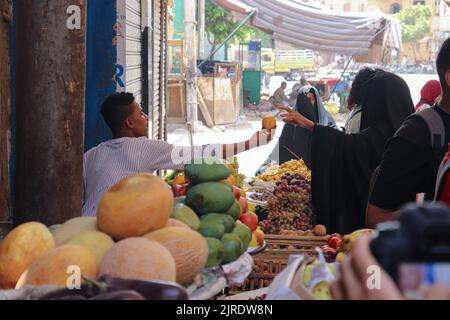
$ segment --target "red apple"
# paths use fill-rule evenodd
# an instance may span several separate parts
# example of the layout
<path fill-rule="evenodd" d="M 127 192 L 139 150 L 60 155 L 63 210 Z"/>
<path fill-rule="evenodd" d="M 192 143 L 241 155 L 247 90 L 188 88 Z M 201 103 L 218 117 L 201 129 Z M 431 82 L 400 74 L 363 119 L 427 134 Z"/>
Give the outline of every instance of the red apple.
<path fill-rule="evenodd" d="M 334 236 L 332 238 L 331 236 L 328 242 L 328 246 L 334 249 L 338 249 L 340 247 L 342 240 L 340 237 Z"/>
<path fill-rule="evenodd" d="M 248 208 L 248 202 L 246 198 L 242 197 L 240 197 L 239 200 L 239 202 L 241 206 L 241 212 L 242 214 L 247 212 Z"/>
<path fill-rule="evenodd" d="M 242 214 L 240 218 L 240 221 L 246 225 L 252 232 L 256 230 L 258 226 L 258 218 L 256 214 L 252 212 L 248 212 L 243 214 Z"/>

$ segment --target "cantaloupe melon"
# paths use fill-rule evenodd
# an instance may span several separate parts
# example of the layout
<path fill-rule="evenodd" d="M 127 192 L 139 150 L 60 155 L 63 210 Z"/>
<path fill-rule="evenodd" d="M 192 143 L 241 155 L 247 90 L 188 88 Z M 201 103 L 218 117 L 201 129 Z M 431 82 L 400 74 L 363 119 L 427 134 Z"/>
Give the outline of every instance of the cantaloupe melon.
<path fill-rule="evenodd" d="M 0 243 L 0 289 L 11 289 L 15 287 L 16 283 L 21 275 L 35 260 L 48 251 L 52 250 L 55 246 L 54 240 L 52 235 L 45 225 L 35 222 L 29 222 L 18 226 L 9 233 Z"/>
<path fill-rule="evenodd" d="M 29 285 L 41 286 L 44 285 L 55 285 L 63 287 L 70 285 L 75 284 L 79 281 L 83 282 L 82 276 L 92 279 L 96 279 L 97 269 L 97 260 L 93 253 L 88 249 L 84 247 L 76 245 L 63 245 L 46 253 L 32 263 L 32 264 L 21 276 L 16 285 L 16 289 Z"/>
<path fill-rule="evenodd" d="M 176 268 L 174 259 L 168 250 L 162 245 L 157 242 L 142 238 L 129 238 L 120 241 L 113 246 L 104 256 L 99 268 L 99 276 L 106 275 L 126 279 L 149 280 L 157 280 L 170 281 L 174 282 L 176 278 Z"/>
<path fill-rule="evenodd" d="M 62 245 L 75 236 L 84 232 L 97 230 L 97 222 L 95 217 L 76 217 L 65 222 L 58 228 L 54 232 L 53 230 L 53 235 L 55 240 L 56 246 Z"/>
<path fill-rule="evenodd" d="M 106 234 L 102 232 L 98 231 L 90 231 L 77 235 L 69 240 L 66 244 L 79 245 L 85 247 L 91 251 L 96 257 L 98 263 L 100 263 L 105 253 L 114 245 L 114 241 Z"/>
<path fill-rule="evenodd" d="M 139 237 L 156 230 L 163 228 L 166 224 L 170 216 L 173 206 L 174 199 L 171 191 L 163 180 L 156 176 L 149 174 L 139 174 L 124 179 L 109 189 L 103 196 L 99 204 L 97 212 L 97 218 L 99 230 L 108 234 L 117 240 L 132 237 Z"/>
<path fill-rule="evenodd" d="M 175 259 L 176 267 L 176 279 L 179 284 L 189 284 L 201 271 L 206 265 L 208 257 L 208 246 L 206 240 L 197 232 L 190 229 L 175 227 L 169 227 L 151 233 L 145 236 L 147 239 L 159 242 L 166 247 Z"/>
<path fill-rule="evenodd" d="M 174 227 L 189 228 L 189 229 L 191 228 L 184 223 L 176 219 L 170 218 L 169 219 L 165 227 L 165 228 L 170 227 Z"/>

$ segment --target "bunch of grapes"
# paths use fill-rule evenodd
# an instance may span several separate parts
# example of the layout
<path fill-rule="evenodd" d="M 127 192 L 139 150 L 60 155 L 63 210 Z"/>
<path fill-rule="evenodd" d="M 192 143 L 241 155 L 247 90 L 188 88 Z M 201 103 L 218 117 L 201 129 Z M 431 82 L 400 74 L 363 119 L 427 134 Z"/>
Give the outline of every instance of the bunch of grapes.
<path fill-rule="evenodd" d="M 276 186 L 275 193 L 282 192 L 292 192 L 299 193 L 310 194 L 311 190 L 310 182 L 306 178 L 303 174 L 295 174 L 285 173 L 282 177 L 280 181 L 276 182 Z"/>
<path fill-rule="evenodd" d="M 299 173 L 292 174 L 286 173 L 282 175 L 282 180 L 278 182 L 273 194 L 268 199 L 268 209 L 269 213 L 266 220 L 260 222 L 260 226 L 265 233 L 274 234 L 279 234 L 287 230 L 302 230 L 304 231 L 312 229 L 315 222 L 311 197 L 311 190 L 310 183 L 305 176 Z"/>

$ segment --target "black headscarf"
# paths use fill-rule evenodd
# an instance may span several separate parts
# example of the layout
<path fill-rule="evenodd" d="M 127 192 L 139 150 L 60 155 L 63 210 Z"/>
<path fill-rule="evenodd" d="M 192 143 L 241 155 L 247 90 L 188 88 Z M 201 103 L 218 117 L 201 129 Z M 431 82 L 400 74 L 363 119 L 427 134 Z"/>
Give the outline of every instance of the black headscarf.
<path fill-rule="evenodd" d="M 409 89 L 404 80 L 394 74 L 378 70 L 363 86 L 361 125 L 361 133 L 353 134 L 346 134 L 324 126 L 316 125 L 313 131 L 312 148 L 312 194 L 315 210 L 319 223 L 326 225 L 331 232 L 347 233 L 365 227 L 365 214 L 371 177 L 375 168 L 379 165 L 386 141 L 393 135 L 407 117 L 414 112 L 414 108 Z"/>
<path fill-rule="evenodd" d="M 302 158 L 307 166 L 311 168 L 311 155 L 312 133 L 310 130 L 289 124 L 285 124 L 279 140 L 279 163 L 281 164 L 297 157 Z M 338 128 L 332 117 L 324 107 L 320 96 L 316 88 L 309 86 L 305 86 L 300 89 L 296 100 L 295 110 L 300 113 L 305 117 L 317 124 Z M 314 94 L 316 99 L 316 106 L 313 106 L 307 96 L 307 94 L 311 92 Z"/>

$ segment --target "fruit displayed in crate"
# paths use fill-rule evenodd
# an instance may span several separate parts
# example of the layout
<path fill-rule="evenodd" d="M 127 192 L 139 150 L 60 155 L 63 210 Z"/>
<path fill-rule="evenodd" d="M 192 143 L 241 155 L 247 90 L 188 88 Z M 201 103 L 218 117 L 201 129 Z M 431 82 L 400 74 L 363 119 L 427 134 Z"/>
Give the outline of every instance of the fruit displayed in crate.
<path fill-rule="evenodd" d="M 201 217 L 201 222 L 203 222 L 207 224 L 211 224 L 215 225 L 220 224 L 224 226 L 225 233 L 229 233 L 234 229 L 235 225 L 235 221 L 230 215 L 224 214 L 219 214 L 211 213 Z"/>
<path fill-rule="evenodd" d="M 200 227 L 200 221 L 197 215 L 191 208 L 186 205 L 182 203 L 175 203 L 171 215 L 171 217 L 180 221 L 184 223 L 189 226 L 192 230 L 198 231 Z"/>
<path fill-rule="evenodd" d="M 227 212 L 226 214 L 230 215 L 234 220 L 234 221 L 238 220 L 242 212 L 242 209 L 239 201 L 237 200 L 236 199 L 234 203 Z"/>
<path fill-rule="evenodd" d="M 181 221 L 173 218 L 169 218 L 169 219 L 165 227 L 163 228 L 173 227 L 177 227 L 186 228 L 190 229 L 190 227 Z"/>
<path fill-rule="evenodd" d="M 311 181 L 311 173 L 306 165 L 303 160 L 292 160 L 280 165 L 269 165 L 265 172 L 259 176 L 255 177 L 255 180 L 259 180 L 267 182 L 275 182 L 280 181 L 282 177 L 285 173 L 294 174 L 298 173 L 302 175 L 309 181 Z"/>
<path fill-rule="evenodd" d="M 230 187 L 217 182 L 204 182 L 206 183 L 201 183 L 192 187 L 188 190 L 185 203 L 197 213 L 197 215 L 201 216 L 208 213 L 226 213 L 234 203 L 235 199 L 234 195 Z"/>
<path fill-rule="evenodd" d="M 158 280 L 175 282 L 176 278 L 176 266 L 174 258 L 167 248 L 158 242 L 149 240 L 141 237 L 142 238 L 130 238 L 119 241 L 106 253 L 101 262 L 99 268 L 99 276 L 107 275 L 111 277 L 127 279 L 148 280 Z"/>
<path fill-rule="evenodd" d="M 54 249 L 55 243 L 52 235 L 45 225 L 35 222 L 30 222 L 18 226 L 11 231 L 0 243 L 0 289 L 10 289 L 14 288 L 21 274 L 37 259 L 50 250 Z"/>
<path fill-rule="evenodd" d="M 229 233 L 225 233 L 221 240 L 224 246 L 224 251 L 225 253 L 223 263 L 226 264 L 235 261 L 243 252 L 244 254 L 244 246 L 241 240 L 238 235 Z"/>
<path fill-rule="evenodd" d="M 282 231 L 285 234 L 289 234 L 285 231 L 299 231 L 294 234 L 291 235 L 313 235 L 312 231 L 309 233 L 302 230 L 310 230 L 311 228 L 310 219 L 308 215 L 304 213 L 295 213 L 283 211 L 283 212 L 274 211 L 270 211 L 268 215 L 266 220 L 260 222 L 259 226 L 261 227 L 262 231 L 268 234 L 281 234 Z"/>
<path fill-rule="evenodd" d="M 63 245 L 47 252 L 34 261 L 31 265 L 21 276 L 16 285 L 16 289 L 22 288 L 28 285 L 40 286 L 45 285 L 54 285 L 63 287 L 67 286 L 68 276 L 68 271 L 72 273 L 78 270 L 81 271 L 81 275 L 94 280 L 97 274 L 98 266 L 97 257 L 88 249 L 78 245 Z M 76 265 L 76 269 L 72 268 Z"/>
<path fill-rule="evenodd" d="M 100 263 L 102 259 L 105 254 L 114 244 L 114 242 L 111 237 L 104 233 L 99 231 L 88 231 L 81 234 L 75 236 L 69 240 L 66 244 L 75 245 L 79 245 L 84 247 L 88 249 L 94 254 L 97 259 L 97 262 Z"/>
<path fill-rule="evenodd" d="M 248 210 L 248 202 L 246 198 L 245 197 L 241 197 L 240 196 L 239 201 L 241 208 L 241 213 L 246 213 Z"/>
<path fill-rule="evenodd" d="M 189 184 L 177 184 L 172 186 L 172 192 L 174 197 L 181 197 L 186 196 L 188 188 L 189 188 Z"/>
<path fill-rule="evenodd" d="M 261 246 L 264 244 L 265 236 L 264 232 L 259 228 L 257 228 L 254 232 L 253 230 L 253 235 L 255 235 L 256 239 L 258 245 Z"/>
<path fill-rule="evenodd" d="M 222 163 L 217 163 L 217 160 L 213 159 L 209 161 L 206 160 L 199 164 L 189 164 L 185 166 L 185 174 L 188 180 L 194 184 L 224 180 L 230 176 L 230 172 L 229 168 L 226 164 Z"/>
<path fill-rule="evenodd" d="M 223 261 L 225 256 L 225 252 L 224 245 L 222 241 L 214 238 L 210 238 L 206 237 L 205 240 L 207 241 L 208 249 L 208 257 L 206 267 L 215 267 L 221 265 Z"/>
<path fill-rule="evenodd" d="M 204 237 L 214 238 L 218 239 L 222 239 L 222 238 L 225 233 L 225 227 L 224 225 L 220 223 L 216 223 L 205 221 L 201 221 L 199 231 Z"/>
<path fill-rule="evenodd" d="M 240 221 L 246 225 L 252 232 L 256 230 L 258 226 L 258 218 L 256 214 L 252 212 L 248 212 L 243 214 L 240 216 Z"/>
<path fill-rule="evenodd" d="M 197 232 L 190 229 L 175 227 L 170 227 L 155 231 L 146 235 L 145 238 L 162 244 L 171 254 L 175 260 L 176 270 L 176 281 L 180 284 L 189 284 L 194 278 L 206 265 L 208 257 L 208 246 L 206 240 Z"/>
<path fill-rule="evenodd" d="M 372 235 L 376 232 L 375 230 L 371 229 L 361 229 L 353 232 L 351 234 L 345 235 L 342 237 L 342 241 L 338 247 L 336 248 L 340 251 L 338 252 L 343 252 L 345 253 L 351 251 L 352 248 L 354 244 L 358 239 L 360 237 L 365 234 Z"/>
<path fill-rule="evenodd" d="M 53 238 L 54 236 L 56 246 L 62 245 L 75 236 L 82 233 L 89 231 L 97 231 L 97 221 L 95 217 L 78 217 L 66 221 L 57 229 L 53 233 Z"/>
<path fill-rule="evenodd" d="M 281 178 L 281 180 L 276 182 L 276 187 L 274 193 L 283 192 L 297 192 L 297 193 L 301 192 L 309 195 L 311 191 L 310 182 L 306 179 L 304 175 L 300 174 L 295 174 L 285 173 Z"/>
<path fill-rule="evenodd" d="M 268 200 L 273 193 L 269 191 L 266 190 L 262 192 L 258 192 L 252 193 L 249 197 L 250 199 L 263 202 L 269 201 Z"/>
<path fill-rule="evenodd" d="M 116 240 L 132 237 L 138 237 L 162 228 L 166 225 L 173 209 L 174 199 L 172 194 L 166 183 L 160 178 L 151 174 L 139 174 L 124 179 L 110 188 L 103 196 L 100 201 L 97 212 L 97 223 L 99 230 L 106 233 Z"/>
<path fill-rule="evenodd" d="M 248 248 L 252 238 L 252 233 L 251 231 L 246 225 L 242 224 L 236 224 L 232 232 L 232 234 L 234 234 L 238 235 L 243 244 L 243 252 L 247 251 Z"/>
<path fill-rule="evenodd" d="M 233 156 L 230 161 L 229 159 L 227 162 L 227 164 L 231 174 L 232 175 L 234 176 L 236 180 L 234 185 L 240 188 L 242 188 L 244 184 L 244 181 L 246 177 L 245 175 L 239 173 L 239 165 L 237 157 Z M 244 195 L 246 194 L 242 195 L 240 196 L 246 196 Z"/>

